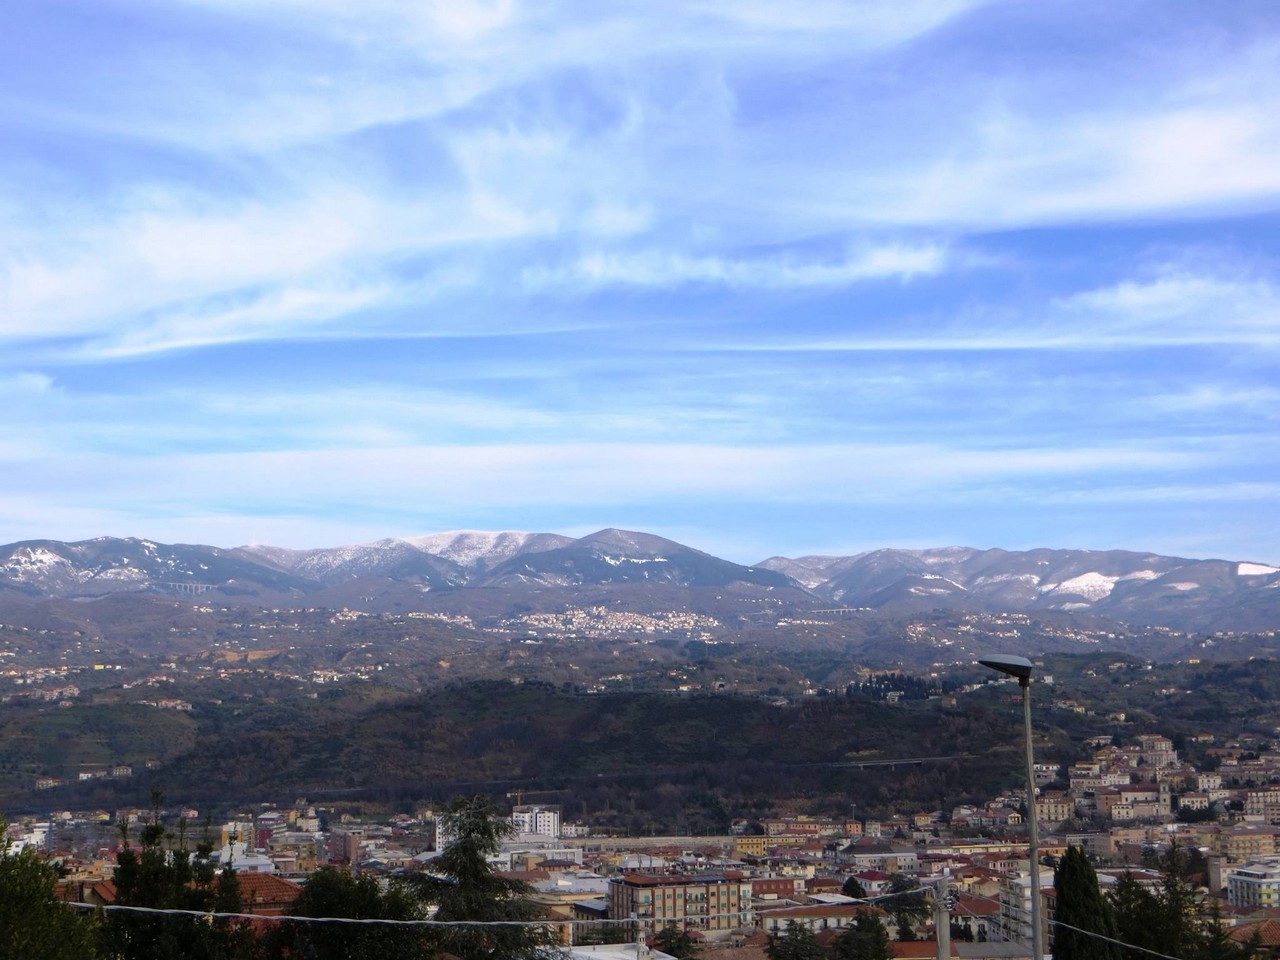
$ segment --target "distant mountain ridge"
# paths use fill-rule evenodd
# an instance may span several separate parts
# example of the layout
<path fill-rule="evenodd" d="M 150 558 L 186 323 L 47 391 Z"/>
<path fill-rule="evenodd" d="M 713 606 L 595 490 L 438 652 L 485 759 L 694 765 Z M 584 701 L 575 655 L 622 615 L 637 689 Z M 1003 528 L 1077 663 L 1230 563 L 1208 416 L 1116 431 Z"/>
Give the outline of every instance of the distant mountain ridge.
<path fill-rule="evenodd" d="M 816 594 L 845 605 L 901 613 L 946 609 L 1031 612 L 1050 611 L 1078 612 L 1136 623 L 1198 629 L 1271 629 L 1280 624 L 1280 568 L 1250 562 L 1190 559 L 1135 552 L 1039 549 L 1024 551 L 949 547 L 919 550 L 882 549 L 850 557 L 769 558 L 759 566 L 788 574 Z"/>
<path fill-rule="evenodd" d="M 1178 558 L 1138 552 L 1039 549 L 1026 551 L 957 547 L 917 550 L 882 549 L 852 556 L 773 557 L 751 567 L 737 564 L 656 535 L 609 528 L 578 539 L 550 533 L 456 531 L 324 549 L 296 550 L 258 545 L 227 549 L 196 545 L 166 545 L 138 538 L 100 538 L 72 543 L 39 539 L 0 546 L 0 596 L 74 598 L 131 592 L 219 595 L 263 600 L 371 596 L 390 585 L 399 585 L 397 605 L 427 593 L 487 590 L 646 588 L 722 589 L 731 585 L 780 593 L 778 602 L 802 607 L 841 606 L 905 614 L 951 609 L 984 612 L 1066 612 L 1183 629 L 1280 629 L 1280 568 L 1251 562 Z"/>

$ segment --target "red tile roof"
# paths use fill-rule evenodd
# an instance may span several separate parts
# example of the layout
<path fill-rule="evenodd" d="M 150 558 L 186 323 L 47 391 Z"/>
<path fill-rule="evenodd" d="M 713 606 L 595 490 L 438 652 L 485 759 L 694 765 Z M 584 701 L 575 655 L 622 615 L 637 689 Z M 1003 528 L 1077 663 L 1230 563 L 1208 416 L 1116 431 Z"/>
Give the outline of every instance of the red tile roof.
<path fill-rule="evenodd" d="M 1245 942 L 1251 939 L 1256 931 L 1260 936 L 1260 945 L 1272 948 L 1280 946 L 1280 921 L 1269 919 L 1252 923 L 1245 923 L 1232 928 L 1228 932 L 1229 939 L 1239 942 Z"/>
<path fill-rule="evenodd" d="M 236 875 L 244 912 L 268 915 L 282 913 L 298 899 L 302 889 L 298 883 L 271 874 L 245 873 Z"/>

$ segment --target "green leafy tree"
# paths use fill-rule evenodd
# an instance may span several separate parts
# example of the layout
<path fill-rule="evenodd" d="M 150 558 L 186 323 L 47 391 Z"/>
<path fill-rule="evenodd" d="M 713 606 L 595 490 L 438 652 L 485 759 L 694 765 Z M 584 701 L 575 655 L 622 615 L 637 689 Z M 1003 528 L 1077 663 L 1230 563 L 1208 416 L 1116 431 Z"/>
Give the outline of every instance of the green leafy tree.
<path fill-rule="evenodd" d="M 699 951 L 698 945 L 687 930 L 674 924 L 669 924 L 655 934 L 653 944 L 657 949 L 681 960 L 696 957 Z"/>
<path fill-rule="evenodd" d="M 297 960 L 409 960 L 423 956 L 426 935 L 422 927 L 399 927 L 393 924 L 323 924 L 284 922 L 275 925 L 263 943 L 268 957 L 288 957 Z M 289 912 L 290 917 L 337 917 L 370 920 L 404 921 L 422 919 L 426 914 L 419 901 L 403 885 L 394 883 L 385 890 L 374 877 L 366 876 L 356 878 L 344 870 L 322 869 L 312 874 Z"/>
<path fill-rule="evenodd" d="M 930 911 L 924 897 L 918 879 L 895 872 L 887 881 L 885 889 L 888 895 L 881 903 L 881 907 L 893 916 L 900 940 L 916 940 L 915 926 L 928 920 Z"/>
<path fill-rule="evenodd" d="M 92 960 L 96 955 L 96 918 L 89 914 L 78 913 L 55 896 L 58 871 L 36 852 L 28 848 L 12 853 L 5 838 L 5 823 L 0 818 L 0 957 L 30 960 Z"/>
<path fill-rule="evenodd" d="M 826 960 L 826 953 L 817 941 L 813 932 L 807 926 L 789 920 L 785 932 L 782 936 L 772 936 L 766 948 L 766 953 L 770 960 Z"/>
<path fill-rule="evenodd" d="M 865 888 L 856 876 L 850 875 L 844 882 L 841 889 L 842 894 L 849 897 L 857 899 L 864 899 L 868 896 Z"/>
<path fill-rule="evenodd" d="M 853 924 L 843 930 L 833 943 L 832 957 L 836 960 L 892 960 L 894 955 L 889 945 L 889 938 L 884 925 L 879 916 L 868 910 L 863 910 L 856 914 Z"/>
<path fill-rule="evenodd" d="M 1091 934 L 1096 934 L 1115 940 L 1118 934 L 1113 909 L 1101 894 L 1095 870 L 1081 847 L 1070 846 L 1056 868 L 1054 884 L 1057 905 L 1054 931 L 1053 952 L 1055 960 L 1121 960 L 1118 945 Z"/>
<path fill-rule="evenodd" d="M 444 836 L 453 838 L 430 865 L 430 873 L 416 875 L 410 881 L 425 901 L 436 906 L 435 920 L 453 922 L 470 921 L 493 925 L 447 927 L 435 932 L 438 949 L 461 960 L 488 960 L 499 957 L 505 960 L 522 960 L 552 955 L 555 938 L 551 927 L 529 923 L 539 918 L 540 912 L 528 898 L 533 890 L 526 883 L 497 875 L 488 860 L 500 851 L 503 841 L 515 833 L 514 824 L 500 818 L 489 797 L 479 795 L 455 799 L 440 818 Z"/>

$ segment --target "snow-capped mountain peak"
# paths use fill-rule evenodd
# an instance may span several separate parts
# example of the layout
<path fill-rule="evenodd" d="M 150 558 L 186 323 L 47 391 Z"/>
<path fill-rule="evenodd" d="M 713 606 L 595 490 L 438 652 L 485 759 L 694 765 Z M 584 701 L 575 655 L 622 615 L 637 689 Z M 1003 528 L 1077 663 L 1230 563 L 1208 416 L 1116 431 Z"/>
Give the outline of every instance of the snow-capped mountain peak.
<path fill-rule="evenodd" d="M 521 553 L 545 551 L 572 543 L 572 538 L 551 534 L 510 531 L 484 531 L 462 530 L 430 534 L 408 538 L 402 541 L 424 552 L 456 563 L 466 569 L 489 569 Z"/>

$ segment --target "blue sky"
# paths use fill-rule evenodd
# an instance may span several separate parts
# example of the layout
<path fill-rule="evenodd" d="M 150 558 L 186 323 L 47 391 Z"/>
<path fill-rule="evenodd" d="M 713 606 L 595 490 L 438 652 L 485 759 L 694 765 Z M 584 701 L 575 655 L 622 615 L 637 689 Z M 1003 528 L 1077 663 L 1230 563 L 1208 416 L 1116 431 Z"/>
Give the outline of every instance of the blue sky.
<path fill-rule="evenodd" d="M 1116 548 L 1280 562 L 1280 11 L 1273 2 L 982 0 L 527 2 L 516 0 L 19 0 L 0 39 L 0 540 L 137 535 L 165 541 L 321 546 L 454 529 L 517 529 L 582 534 L 607 526 L 649 530 L 738 561 L 899 545 Z"/>

